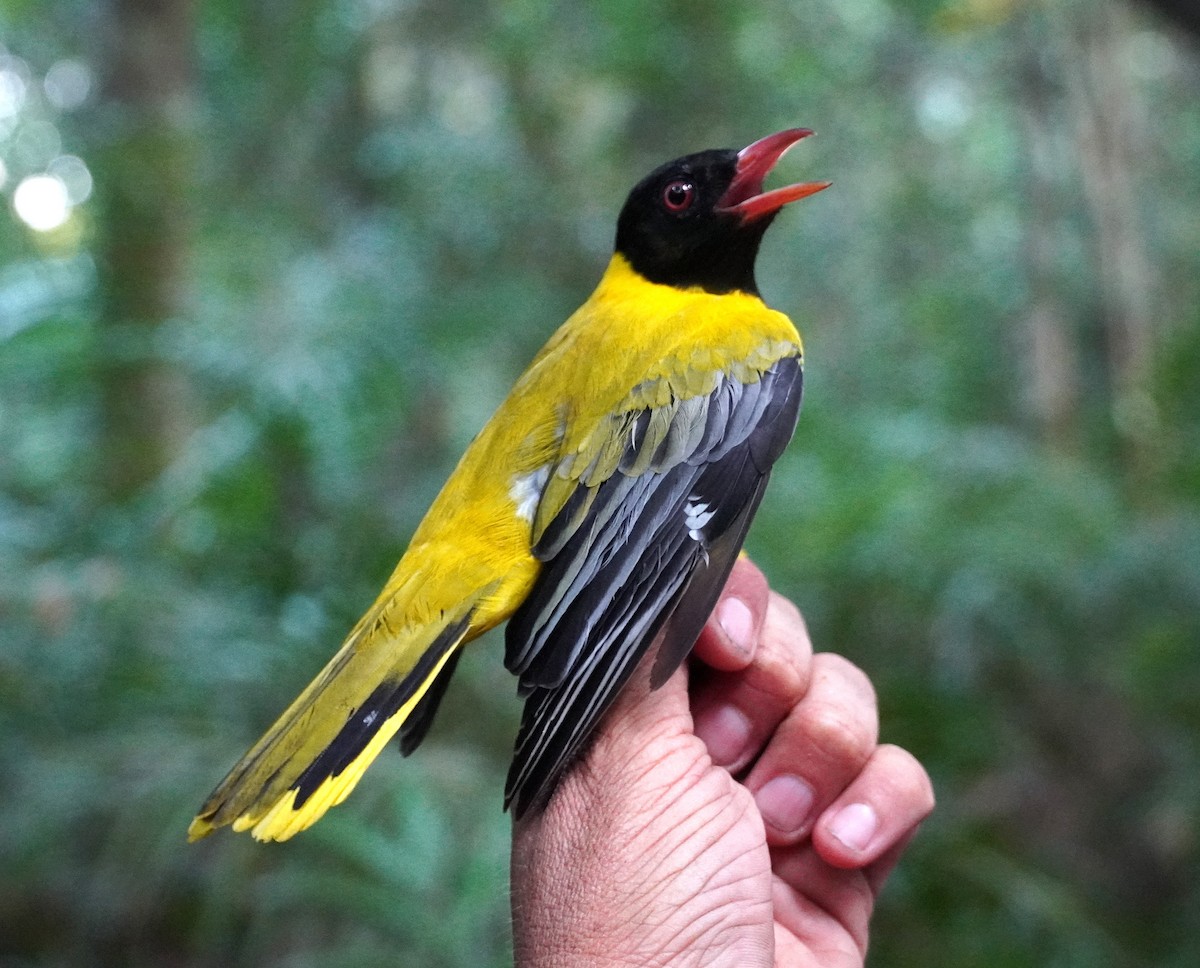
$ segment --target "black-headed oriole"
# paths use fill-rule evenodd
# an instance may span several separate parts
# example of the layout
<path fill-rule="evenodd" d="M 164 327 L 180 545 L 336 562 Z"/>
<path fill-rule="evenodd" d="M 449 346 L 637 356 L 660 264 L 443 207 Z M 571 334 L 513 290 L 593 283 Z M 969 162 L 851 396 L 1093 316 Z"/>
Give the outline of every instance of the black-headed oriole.
<path fill-rule="evenodd" d="M 753 270 L 763 232 L 783 205 L 825 188 L 827 183 L 799 184 L 764 192 L 762 181 L 789 147 L 812 132 L 791 128 L 737 150 L 708 150 L 662 165 L 635 186 L 619 214 L 614 255 L 594 293 L 549 340 L 466 452 L 423 520 L 384 589 L 329 663 L 210 795 L 188 830 L 194 840 L 227 823 L 262 840 L 286 840 L 346 798 L 374 758 L 395 735 L 405 755 L 422 742 L 465 643 L 507 619 L 505 662 L 526 701 L 504 799 L 517 817 L 542 805 L 656 637 L 661 640 L 651 673 L 653 686 L 661 685 L 689 653 L 730 572 L 773 467 L 794 431 L 802 392 L 802 345 L 793 323 L 760 300 Z"/>

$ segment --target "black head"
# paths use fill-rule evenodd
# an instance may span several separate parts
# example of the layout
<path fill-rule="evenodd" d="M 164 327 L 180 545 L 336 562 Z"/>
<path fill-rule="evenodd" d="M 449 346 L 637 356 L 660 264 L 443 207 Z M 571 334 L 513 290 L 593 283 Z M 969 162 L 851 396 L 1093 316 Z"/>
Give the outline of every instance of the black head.
<path fill-rule="evenodd" d="M 618 220 L 616 248 L 640 275 L 652 282 L 686 288 L 695 287 L 714 293 L 738 291 L 757 293 L 753 267 L 763 234 L 782 206 L 827 187 L 828 182 L 799 184 L 762 193 L 762 181 L 787 149 L 811 131 L 795 128 L 764 138 L 741 150 L 712 150 L 686 156 L 661 166 L 636 185 L 627 198 Z"/>

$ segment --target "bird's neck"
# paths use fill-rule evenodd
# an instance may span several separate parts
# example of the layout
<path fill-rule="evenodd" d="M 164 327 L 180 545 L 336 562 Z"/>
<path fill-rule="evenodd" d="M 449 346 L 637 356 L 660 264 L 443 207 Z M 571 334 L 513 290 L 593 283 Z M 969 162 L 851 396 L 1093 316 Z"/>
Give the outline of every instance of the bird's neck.
<path fill-rule="evenodd" d="M 755 263 L 762 238 L 772 218 L 767 216 L 737 231 L 728 230 L 692 240 L 686 251 L 682 251 L 669 242 L 638 226 L 619 222 L 615 248 L 617 254 L 623 256 L 631 267 L 649 282 L 681 289 L 698 289 L 717 295 L 736 292 L 759 295 L 755 275 Z"/>
<path fill-rule="evenodd" d="M 683 287 L 652 281 L 639 272 L 621 252 L 615 252 L 588 303 L 615 304 L 627 304 L 631 313 L 638 318 L 681 319 L 686 314 L 700 309 L 712 300 L 722 299 L 727 311 L 731 309 L 730 300 L 744 311 L 754 312 L 767 309 L 756 292 L 740 290 L 723 293 L 713 293 L 699 286 Z M 717 311 L 714 303 L 711 311 Z"/>

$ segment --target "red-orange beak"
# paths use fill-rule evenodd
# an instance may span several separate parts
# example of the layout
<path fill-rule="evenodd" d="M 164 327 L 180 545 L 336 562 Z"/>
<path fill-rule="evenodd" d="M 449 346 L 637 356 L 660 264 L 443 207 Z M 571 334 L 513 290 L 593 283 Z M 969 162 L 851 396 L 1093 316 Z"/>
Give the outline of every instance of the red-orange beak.
<path fill-rule="evenodd" d="M 765 178 L 792 145 L 813 133 L 810 129 L 799 128 L 785 130 L 761 139 L 742 149 L 738 154 L 734 178 L 717 205 L 717 211 L 739 214 L 742 223 L 746 224 L 775 213 L 786 204 L 807 197 L 828 187 L 832 183 L 827 181 L 795 184 L 765 192 L 761 189 Z"/>

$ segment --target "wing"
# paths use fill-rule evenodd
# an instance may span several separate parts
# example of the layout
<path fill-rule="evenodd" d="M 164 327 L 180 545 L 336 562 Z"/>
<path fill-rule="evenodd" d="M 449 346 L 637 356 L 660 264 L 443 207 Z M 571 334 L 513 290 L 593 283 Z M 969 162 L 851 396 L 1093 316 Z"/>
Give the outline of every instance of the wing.
<path fill-rule="evenodd" d="M 798 355 L 776 361 L 752 381 L 721 374 L 710 392 L 618 415 L 620 434 L 605 434 L 602 446 L 575 479 L 573 490 L 552 487 L 570 479 L 557 469 L 542 499 L 553 507 L 553 516 L 536 516 L 534 553 L 545 562 L 534 589 L 507 625 L 506 666 L 519 677 L 519 692 L 527 697 L 505 796 L 516 817 L 543 803 L 660 630 L 665 630 L 651 678 L 654 688 L 662 684 L 686 657 L 722 589 L 764 490 L 771 467 L 793 434 L 800 403 L 803 371 Z"/>

